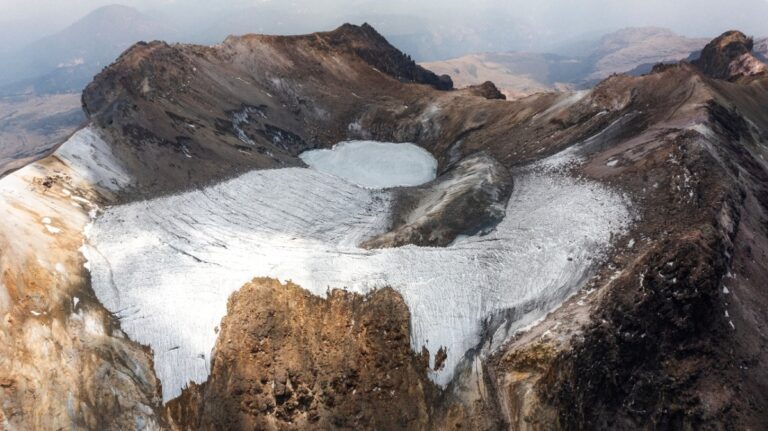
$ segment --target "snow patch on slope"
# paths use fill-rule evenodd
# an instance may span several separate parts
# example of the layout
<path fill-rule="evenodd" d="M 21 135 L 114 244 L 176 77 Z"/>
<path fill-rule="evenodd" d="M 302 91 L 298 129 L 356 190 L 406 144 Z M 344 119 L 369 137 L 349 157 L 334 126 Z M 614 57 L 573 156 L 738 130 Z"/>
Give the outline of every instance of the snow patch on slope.
<path fill-rule="evenodd" d="M 70 168 L 72 176 L 83 180 L 92 185 L 100 187 L 113 192 L 117 191 L 131 183 L 131 178 L 113 153 L 109 145 L 91 128 L 84 128 L 76 133 L 56 151 L 55 155 Z"/>
<path fill-rule="evenodd" d="M 361 293 L 389 285 L 401 292 L 412 314 L 412 346 L 417 352 L 425 345 L 433 355 L 443 346 L 449 354 L 443 369 L 430 375 L 438 384 L 448 384 L 464 354 L 479 343 L 485 319 L 506 310 L 517 309 L 513 330 L 540 318 L 580 287 L 607 250 L 613 236 L 625 231 L 631 219 L 624 197 L 597 183 L 578 180 L 538 167 L 519 172 L 504 220 L 488 236 L 463 238 L 444 248 L 407 246 L 393 249 L 367 250 L 356 247 L 363 240 L 386 230 L 391 193 L 358 187 L 329 174 L 298 168 L 252 172 L 206 189 L 111 208 L 93 222 L 87 253 L 91 268 L 93 288 L 103 304 L 120 318 L 123 330 L 135 340 L 152 347 L 165 401 L 176 397 L 189 381 L 202 382 L 208 378 L 211 351 L 217 336 L 215 329 L 225 314 L 227 297 L 256 275 L 293 281 L 317 295 L 325 295 L 328 288 L 344 288 Z"/>
<path fill-rule="evenodd" d="M 103 188 L 114 191 L 118 187 L 129 183 L 130 179 L 105 142 L 90 128 L 85 128 L 72 135 L 54 154 L 62 164 L 43 161 L 32 163 L 0 179 L 0 212 L 4 229 L 0 233 L 1 255 L 0 270 L 11 268 L 22 268 L 27 264 L 23 261 L 37 255 L 38 261 L 47 259 L 56 252 L 69 235 L 79 233 L 88 219 L 87 211 L 94 206 L 76 193 L 91 190 L 95 183 L 101 184 Z"/>
<path fill-rule="evenodd" d="M 319 171 L 332 174 L 347 181 L 365 188 L 377 189 L 404 186 L 418 186 L 436 178 L 437 162 L 429 152 L 418 146 L 408 143 L 399 144 L 369 141 L 349 141 L 337 144 L 330 150 L 323 149 L 304 152 L 299 156 L 307 165 Z"/>
<path fill-rule="evenodd" d="M 590 94 L 590 90 L 580 90 L 570 93 L 566 93 L 554 104 L 544 111 L 535 115 L 533 118 L 536 119 L 540 117 L 545 117 L 551 114 L 555 113 L 560 112 L 574 105 L 584 99 L 588 95 Z"/>

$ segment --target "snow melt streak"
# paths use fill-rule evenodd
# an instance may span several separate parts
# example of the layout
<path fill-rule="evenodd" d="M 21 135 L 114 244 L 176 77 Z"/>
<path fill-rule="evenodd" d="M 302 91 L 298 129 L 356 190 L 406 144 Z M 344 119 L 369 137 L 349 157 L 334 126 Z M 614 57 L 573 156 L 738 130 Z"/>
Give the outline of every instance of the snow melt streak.
<path fill-rule="evenodd" d="M 574 180 L 564 176 L 531 170 L 518 176 L 504 221 L 488 236 L 463 238 L 447 248 L 407 247 L 369 251 L 355 247 L 363 239 L 386 229 L 389 193 L 364 189 L 308 168 L 255 171 L 204 190 L 112 208 L 96 221 L 91 231 L 89 255 L 94 289 L 102 303 L 121 319 L 123 329 L 135 340 L 154 348 L 156 372 L 162 381 L 164 400 L 174 398 L 189 381 L 202 382 L 207 379 L 211 351 L 216 339 L 215 329 L 225 314 L 227 296 L 257 275 L 289 279 L 320 296 L 331 286 L 359 292 L 390 285 L 402 294 L 412 313 L 412 346 L 419 351 L 425 345 L 433 354 L 443 345 L 449 350 L 445 367 L 431 376 L 438 384 L 449 382 L 463 354 L 479 342 L 482 320 L 492 313 L 514 307 L 525 307 L 527 314 L 514 324 L 517 328 L 539 318 L 577 289 L 609 245 L 612 233 L 624 231 L 631 220 L 623 198 L 598 184 Z"/>

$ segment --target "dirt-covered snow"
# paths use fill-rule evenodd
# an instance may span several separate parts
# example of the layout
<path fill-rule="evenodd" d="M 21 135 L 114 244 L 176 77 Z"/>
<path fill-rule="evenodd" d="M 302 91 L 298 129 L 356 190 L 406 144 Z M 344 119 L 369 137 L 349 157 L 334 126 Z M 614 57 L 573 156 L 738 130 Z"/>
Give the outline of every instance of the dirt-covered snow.
<path fill-rule="evenodd" d="M 328 173 L 302 168 L 256 171 L 205 189 L 111 208 L 93 222 L 86 251 L 91 269 L 93 289 L 106 307 L 120 317 L 122 328 L 131 338 L 154 349 L 156 371 L 163 384 L 163 399 L 175 398 L 189 381 L 206 381 L 211 352 L 217 336 L 216 328 L 225 313 L 228 295 L 256 276 L 266 276 L 292 280 L 317 295 L 325 295 L 329 287 L 361 291 L 390 285 L 403 295 L 412 313 L 412 346 L 418 351 L 425 345 L 433 356 L 443 345 L 449 354 L 444 368 L 431 376 L 440 385 L 449 382 L 462 356 L 479 342 L 484 319 L 511 308 L 517 310 L 509 329 L 521 328 L 546 314 L 581 286 L 617 234 L 624 232 L 631 221 L 627 202 L 621 195 L 597 183 L 574 179 L 542 165 L 517 172 L 505 219 L 489 235 L 463 238 L 446 248 L 405 247 L 370 251 L 356 247 L 363 240 L 387 229 L 390 192 L 362 188 Z"/>

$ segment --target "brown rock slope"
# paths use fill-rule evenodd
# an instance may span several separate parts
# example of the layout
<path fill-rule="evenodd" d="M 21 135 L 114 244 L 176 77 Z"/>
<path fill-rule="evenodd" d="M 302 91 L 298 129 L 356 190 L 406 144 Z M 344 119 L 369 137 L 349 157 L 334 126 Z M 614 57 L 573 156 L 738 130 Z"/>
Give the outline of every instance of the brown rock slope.
<path fill-rule="evenodd" d="M 333 144 L 347 134 L 347 126 L 354 122 L 352 116 L 365 105 L 378 103 L 387 93 L 402 94 L 405 82 L 425 83 L 440 89 L 451 89 L 451 82 L 423 69 L 390 45 L 370 27 L 345 25 L 334 31 L 304 36 L 278 37 L 255 35 L 230 37 L 218 46 L 169 45 L 162 42 L 140 43 L 123 53 L 117 62 L 98 75 L 83 93 L 83 106 L 90 119 L 114 137 L 119 146 L 116 150 L 121 160 L 135 171 L 139 180 L 134 190 L 141 194 L 179 190 L 191 185 L 228 177 L 253 169 L 301 165 L 296 156 L 306 149 Z M 377 82 L 382 86 L 371 88 L 369 82 Z M 346 121 L 340 130 L 338 121 Z M 416 92 L 428 91 L 426 86 Z"/>
<path fill-rule="evenodd" d="M 409 244 L 428 246 L 447 246 L 460 235 L 474 235 L 488 233 L 504 218 L 506 205 L 512 191 L 513 183 L 509 172 L 495 160 L 484 153 L 477 153 L 463 159 L 446 172 L 430 183 L 417 187 L 399 189 L 395 194 L 394 212 L 389 232 L 367 240 L 361 245 L 365 248 L 376 248 L 397 247 Z"/>
<path fill-rule="evenodd" d="M 73 158 L 57 154 L 23 168 L 0 179 L 0 316 L 0 428 L 9 430 L 102 429 L 152 428 L 158 426 L 161 409 L 160 382 L 154 374 L 151 351 L 128 339 L 120 329 L 115 318 L 101 305 L 91 289 L 89 275 L 84 267 L 85 259 L 78 250 L 83 244 L 83 230 L 89 219 L 89 213 L 110 196 L 109 192 L 96 186 L 78 174 Z"/>
<path fill-rule="evenodd" d="M 624 185 L 638 200 L 642 216 L 632 238 L 592 285 L 603 287 L 566 304 L 537 329 L 515 341 L 491 361 L 510 421 L 523 428 L 544 429 L 553 425 L 567 429 L 721 429 L 725 427 L 760 430 L 767 422 L 765 393 L 768 381 L 764 368 L 767 346 L 765 296 L 768 203 L 766 145 L 767 80 L 741 77 L 736 84 L 704 77 L 685 64 L 639 79 L 613 78 L 598 86 L 597 93 L 629 84 L 637 96 L 633 105 L 661 107 L 677 99 L 665 120 L 630 139 L 600 143 L 606 149 L 601 156 L 593 155 L 583 171 L 588 175 Z M 580 306 L 586 304 L 591 315 L 575 332 L 556 327 L 565 319 L 581 319 Z M 664 81 L 675 75 L 687 94 L 680 100 Z M 693 128 L 679 129 L 685 118 L 699 124 Z"/>
<path fill-rule="evenodd" d="M 249 429 L 272 430 L 334 429 L 418 430 L 444 426 L 433 423 L 439 391 L 425 376 L 424 370 L 428 365 L 428 355 L 414 355 L 410 346 L 409 311 L 399 294 L 390 289 L 379 290 L 365 296 L 333 290 L 326 299 L 317 297 L 290 283 L 283 285 L 271 279 L 257 279 L 230 297 L 227 317 L 223 320 L 208 383 L 188 389 L 168 407 L 171 424 L 178 429 Z M 484 421 L 480 420 L 472 425 L 477 428 Z"/>

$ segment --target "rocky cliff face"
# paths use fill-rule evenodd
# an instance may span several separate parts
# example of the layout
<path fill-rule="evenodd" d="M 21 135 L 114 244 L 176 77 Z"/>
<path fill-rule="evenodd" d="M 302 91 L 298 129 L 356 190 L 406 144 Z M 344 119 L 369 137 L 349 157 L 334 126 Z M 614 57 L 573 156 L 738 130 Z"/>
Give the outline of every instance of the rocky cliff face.
<path fill-rule="evenodd" d="M 424 430 L 466 424 L 468 407 L 456 403 L 452 412 L 439 408 L 440 390 L 426 378 L 424 371 L 430 364 L 427 355 L 415 354 L 410 348 L 409 311 L 401 296 L 391 289 L 378 290 L 366 296 L 335 290 L 324 300 L 293 284 L 283 285 L 271 279 L 256 279 L 230 298 L 227 316 L 222 323 L 209 380 L 202 385 L 192 387 L 168 405 L 169 419 L 174 429 L 260 429 L 269 430 L 310 429 L 337 429 Z M 494 425 L 492 417 L 486 420 L 478 417 L 472 424 L 473 428 L 487 428 Z"/>
<path fill-rule="evenodd" d="M 336 290 L 326 299 L 317 297 L 294 285 L 282 285 L 274 280 L 264 279 L 248 284 L 230 298 L 227 316 L 221 326 L 210 378 L 202 385 L 191 388 L 168 408 L 179 429 L 331 429 L 358 429 L 362 428 L 399 429 L 423 427 L 428 421 L 429 399 L 437 392 L 421 371 L 429 364 L 411 352 L 409 343 L 408 310 L 401 298 L 391 290 L 377 291 L 366 298 Z"/>
<path fill-rule="evenodd" d="M 766 73 L 766 65 L 752 54 L 754 40 L 737 31 L 731 31 L 725 33 L 708 44 L 702 52 L 700 58 L 693 62 L 705 73 L 715 78 L 730 80 Z"/>
<path fill-rule="evenodd" d="M 369 27 L 345 26 L 333 32 L 291 37 L 247 36 L 230 38 L 216 47 L 148 43 L 135 45 L 95 79 L 82 96 L 92 126 L 48 157 L 0 180 L 6 221 L 0 230 L 0 305 L 3 310 L 1 379 L 3 424 L 9 428 L 168 429 L 512 429 L 758 428 L 765 423 L 768 354 L 766 274 L 768 185 L 768 82 L 762 73 L 742 78 L 745 42 L 736 34 L 716 40 L 698 63 L 667 66 L 643 77 L 613 76 L 586 93 L 536 95 L 516 101 L 490 100 L 465 91 L 448 91 L 385 44 Z M 417 143 L 438 158 L 440 176 L 435 182 L 406 192 L 387 237 L 396 246 L 412 243 L 440 245 L 489 226 L 500 216 L 492 211 L 519 184 L 514 180 L 554 172 L 576 185 L 615 190 L 632 203 L 633 223 L 575 286 L 565 285 L 560 306 L 525 331 L 516 333 L 522 315 L 549 304 L 541 298 L 485 316 L 478 344 L 466 352 L 413 350 L 413 314 L 397 291 L 385 288 L 363 296 L 332 289 L 325 299 L 293 285 L 258 278 L 233 295 L 219 329 L 206 383 L 185 389 L 182 396 L 164 405 L 153 357 L 169 352 L 151 352 L 130 340 L 119 328 L 126 319 L 141 318 L 140 310 L 121 309 L 110 315 L 94 294 L 80 247 L 88 240 L 84 229 L 103 207 L 201 188 L 202 202 L 208 186 L 252 170 L 303 165 L 296 156 L 305 149 L 330 146 L 347 138 Z M 453 358 L 460 355 L 454 378 L 442 389 L 427 377 Z M 127 234 L 125 246 L 157 247 Z M 200 264 L 206 257 L 187 252 L 185 263 Z M 473 297 L 489 286 L 467 285 L 466 294 Z M 542 244 L 531 243 L 519 253 L 533 252 Z M 583 214 L 563 215 L 575 225 Z M 563 255 L 563 269 L 576 263 Z"/>

